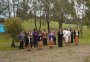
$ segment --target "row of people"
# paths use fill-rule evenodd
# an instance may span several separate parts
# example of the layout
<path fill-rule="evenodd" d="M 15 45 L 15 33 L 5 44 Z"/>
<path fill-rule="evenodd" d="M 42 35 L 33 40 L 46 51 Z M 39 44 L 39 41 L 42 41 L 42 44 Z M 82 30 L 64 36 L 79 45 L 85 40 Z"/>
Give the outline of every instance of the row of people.
<path fill-rule="evenodd" d="M 42 31 L 34 29 L 33 32 L 29 32 L 27 33 L 22 31 L 19 35 L 20 39 L 20 49 L 22 49 L 25 41 L 25 47 L 28 47 L 26 48 L 30 47 L 30 48 L 34 47 L 38 47 L 38 49 L 42 49 L 43 45 L 46 46 L 48 45 L 50 48 L 53 48 L 54 45 L 56 45 L 56 34 L 58 34 L 58 47 L 62 47 L 63 43 L 63 40 L 67 46 L 71 43 L 73 43 L 73 38 L 75 40 L 75 44 L 78 45 L 78 43 L 79 31 L 78 30 L 74 30 L 74 31 L 70 29 L 66 29 L 66 28 L 62 31 L 61 29 L 57 32 L 53 30 L 48 33 L 47 33 L 45 29 Z"/>

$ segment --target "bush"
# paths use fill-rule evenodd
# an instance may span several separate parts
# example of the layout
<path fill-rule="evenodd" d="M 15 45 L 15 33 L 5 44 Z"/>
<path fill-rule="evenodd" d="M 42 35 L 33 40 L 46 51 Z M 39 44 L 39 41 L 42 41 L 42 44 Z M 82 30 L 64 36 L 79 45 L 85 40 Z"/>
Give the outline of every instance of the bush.
<path fill-rule="evenodd" d="M 17 41 L 19 38 L 19 36 L 18 36 L 20 32 L 22 29 L 22 27 L 21 22 L 22 22 L 20 18 L 14 17 L 16 18 L 10 18 L 5 20 L 5 29 L 6 31 L 14 41 Z"/>

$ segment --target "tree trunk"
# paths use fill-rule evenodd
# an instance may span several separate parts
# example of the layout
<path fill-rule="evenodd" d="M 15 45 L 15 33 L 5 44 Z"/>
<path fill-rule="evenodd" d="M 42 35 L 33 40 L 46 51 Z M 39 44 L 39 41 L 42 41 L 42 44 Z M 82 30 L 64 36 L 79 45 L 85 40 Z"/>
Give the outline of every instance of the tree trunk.
<path fill-rule="evenodd" d="M 83 36 L 83 23 L 81 19 L 80 21 L 80 25 L 79 23 L 80 31 L 80 35 L 82 39 Z"/>
<path fill-rule="evenodd" d="M 7 0 L 8 2 L 8 6 L 9 18 L 11 17 L 10 6 L 10 2 L 11 1 Z"/>
<path fill-rule="evenodd" d="M 37 24 L 36 19 L 36 12 L 34 17 L 35 21 L 35 26 L 36 30 L 37 28 L 36 22 Z"/>
<path fill-rule="evenodd" d="M 48 33 L 50 32 L 50 27 L 49 23 L 50 25 L 49 18 L 49 13 L 46 14 L 46 19 L 47 23 Z"/>
<path fill-rule="evenodd" d="M 13 2 L 13 12 L 15 18 L 15 11 L 14 0 Z"/>
<path fill-rule="evenodd" d="M 14 47 L 15 47 L 15 43 L 13 39 L 11 46 Z"/>
<path fill-rule="evenodd" d="M 36 15 L 36 2 L 34 2 L 35 7 L 34 11 L 34 15 L 35 23 L 35 27 L 37 30 L 37 24 L 36 26 L 37 21 L 36 23 L 37 18 Z"/>
<path fill-rule="evenodd" d="M 39 31 L 41 28 L 41 22 L 42 24 L 41 19 L 41 9 L 40 11 L 40 22 Z"/>
<path fill-rule="evenodd" d="M 62 29 L 63 18 L 63 14 L 62 12 L 59 16 L 59 29 Z"/>

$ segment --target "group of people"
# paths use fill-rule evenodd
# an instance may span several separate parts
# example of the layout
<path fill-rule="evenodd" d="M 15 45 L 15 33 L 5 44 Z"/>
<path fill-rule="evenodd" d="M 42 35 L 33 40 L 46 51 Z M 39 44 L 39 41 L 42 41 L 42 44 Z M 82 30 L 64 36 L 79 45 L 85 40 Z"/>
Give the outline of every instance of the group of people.
<path fill-rule="evenodd" d="M 64 41 L 66 46 L 68 46 L 72 43 L 75 43 L 73 44 L 78 45 L 79 39 L 78 41 L 79 37 L 79 30 L 75 29 L 77 30 L 67 29 L 65 28 L 64 30 L 60 29 L 57 31 L 53 30 L 49 31 L 49 34 L 44 28 L 43 31 L 35 29 L 33 31 L 27 32 L 23 32 L 25 31 L 20 32 L 19 36 L 20 42 L 20 47 L 18 48 L 23 49 L 25 44 L 25 47 L 30 49 L 31 51 L 32 47 L 36 48 L 37 47 L 39 49 L 43 49 L 43 46 L 49 46 L 51 48 L 55 47 L 53 46 L 57 44 L 56 39 L 58 39 L 58 47 L 62 47 L 63 45 L 63 41 Z M 55 37 L 59 36 L 58 37 L 58 38 Z"/>

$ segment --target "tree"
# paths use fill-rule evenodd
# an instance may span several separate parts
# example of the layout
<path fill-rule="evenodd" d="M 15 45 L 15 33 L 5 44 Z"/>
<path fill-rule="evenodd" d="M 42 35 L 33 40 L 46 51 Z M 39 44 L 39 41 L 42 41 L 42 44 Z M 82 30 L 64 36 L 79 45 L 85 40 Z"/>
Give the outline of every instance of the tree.
<path fill-rule="evenodd" d="M 20 4 L 18 8 L 17 6 L 17 17 L 21 18 L 22 20 L 27 19 L 28 19 L 29 12 L 28 14 L 29 6 L 27 0 L 24 0 L 21 2 L 18 1 L 19 5 Z"/>
<path fill-rule="evenodd" d="M 50 22 L 51 12 L 50 11 L 52 10 L 54 2 L 54 0 L 41 0 L 41 1 L 43 5 L 43 13 L 45 14 L 45 18 L 47 23 L 48 32 L 50 32 Z"/>
<path fill-rule="evenodd" d="M 11 1 L 7 0 L 8 4 L 8 9 L 9 19 L 11 16 L 10 6 L 10 2 Z"/>
<path fill-rule="evenodd" d="M 9 34 L 13 41 L 12 42 L 11 46 L 14 47 L 15 47 L 15 46 L 14 42 L 18 40 L 19 38 L 19 36 L 18 36 L 22 29 L 21 20 L 20 18 L 8 18 L 10 19 L 6 19 L 5 22 L 5 28 L 7 33 Z"/>
<path fill-rule="evenodd" d="M 53 13 L 54 18 L 58 20 L 59 24 L 59 30 L 61 28 L 62 30 L 62 24 L 66 18 L 70 16 L 65 17 L 67 16 L 65 15 L 70 15 L 71 13 L 71 9 L 73 9 L 73 6 L 70 5 L 73 3 L 68 0 L 55 0 L 54 6 Z"/>
<path fill-rule="evenodd" d="M 8 13 L 8 3 L 7 5 L 8 2 L 3 0 L 1 1 L 0 2 L 0 15 L 6 17 Z"/>

